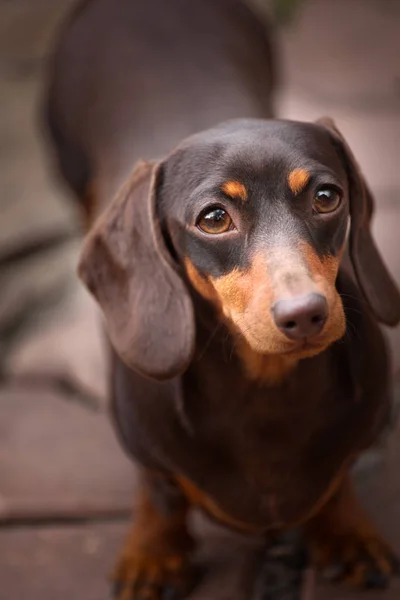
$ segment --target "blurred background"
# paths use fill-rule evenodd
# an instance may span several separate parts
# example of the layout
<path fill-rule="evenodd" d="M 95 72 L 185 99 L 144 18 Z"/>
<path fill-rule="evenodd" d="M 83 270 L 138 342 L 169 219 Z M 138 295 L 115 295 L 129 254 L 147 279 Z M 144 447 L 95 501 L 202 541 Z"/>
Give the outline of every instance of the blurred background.
<path fill-rule="evenodd" d="M 0 600 L 68 599 L 104 600 L 109 596 L 105 578 L 122 538 L 132 499 L 131 468 L 117 442 L 108 419 L 105 397 L 106 367 L 97 313 L 75 276 L 75 266 L 82 233 L 80 217 L 64 186 L 55 178 L 39 125 L 39 111 L 46 65 L 59 25 L 76 0 L 0 0 L 0 457 Z M 378 243 L 394 276 L 400 283 L 400 0 L 246 0 L 264 15 L 273 15 L 281 50 L 282 83 L 277 102 L 278 116 L 306 120 L 331 115 L 348 140 L 374 192 L 377 206 L 374 228 Z M 400 553 L 400 441 L 393 435 L 378 474 L 362 488 L 364 501 Z M 396 381 L 400 383 L 400 330 L 388 332 L 393 350 L 393 367 Z M 224 532 L 216 534 L 219 560 L 223 562 L 227 546 Z M 342 593 L 322 591 L 321 598 L 348 598 Z M 399 599 L 399 588 L 378 598 Z M 225 573 L 228 588 L 236 580 Z"/>

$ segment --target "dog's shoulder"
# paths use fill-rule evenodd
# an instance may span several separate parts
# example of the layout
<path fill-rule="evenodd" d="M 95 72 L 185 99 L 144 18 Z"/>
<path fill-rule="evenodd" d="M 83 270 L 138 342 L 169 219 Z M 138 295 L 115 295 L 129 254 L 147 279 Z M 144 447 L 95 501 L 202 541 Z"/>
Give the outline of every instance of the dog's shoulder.
<path fill-rule="evenodd" d="M 371 360 L 376 363 L 378 356 L 387 359 L 386 343 L 380 326 L 369 308 L 368 304 L 349 269 L 342 267 L 339 271 L 336 283 L 337 289 L 342 300 L 345 313 L 347 326 L 344 340 L 344 344 L 355 352 L 359 352 L 363 356 L 366 361 Z"/>
<path fill-rule="evenodd" d="M 337 281 L 337 288 L 342 299 L 346 316 L 346 332 L 343 340 L 335 344 L 332 350 L 341 368 L 353 390 L 352 396 L 360 408 L 359 414 L 374 415 L 375 427 L 370 427 L 370 421 L 367 429 L 373 438 L 385 424 L 391 409 L 391 368 L 387 343 L 381 327 L 377 322 L 350 272 L 345 269 L 340 269 Z"/>

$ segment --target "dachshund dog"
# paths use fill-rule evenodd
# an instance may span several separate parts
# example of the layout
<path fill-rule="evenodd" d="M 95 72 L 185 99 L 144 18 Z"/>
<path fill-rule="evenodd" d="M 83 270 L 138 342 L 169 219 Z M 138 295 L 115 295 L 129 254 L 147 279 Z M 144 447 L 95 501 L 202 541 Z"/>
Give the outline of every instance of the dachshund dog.
<path fill-rule="evenodd" d="M 112 347 L 112 395 L 115 420 L 124 445 L 141 468 L 141 487 L 137 499 L 135 519 L 115 575 L 121 598 L 157 600 L 172 591 L 182 598 L 190 588 L 193 539 L 187 528 L 188 511 L 197 506 L 222 524 L 248 534 L 271 534 L 300 526 L 309 544 L 316 566 L 342 565 L 341 579 L 356 586 L 384 586 L 399 566 L 393 552 L 364 514 L 353 493 L 350 478 L 351 465 L 379 434 L 392 407 L 389 357 L 378 323 L 395 326 L 400 318 L 400 295 L 376 248 L 370 231 L 373 197 L 345 140 L 330 119 L 307 123 L 270 119 L 273 72 L 269 37 L 250 10 L 237 0 L 201 0 L 169 0 L 165 15 L 160 18 L 161 0 L 92 0 L 85 3 L 66 27 L 55 55 L 47 103 L 48 120 L 64 176 L 87 208 L 90 222 L 79 265 L 80 276 L 101 307 Z M 124 178 L 126 183 L 112 200 L 111 196 Z M 344 269 L 348 251 L 353 269 Z M 221 112 L 229 119 L 220 124 Z"/>

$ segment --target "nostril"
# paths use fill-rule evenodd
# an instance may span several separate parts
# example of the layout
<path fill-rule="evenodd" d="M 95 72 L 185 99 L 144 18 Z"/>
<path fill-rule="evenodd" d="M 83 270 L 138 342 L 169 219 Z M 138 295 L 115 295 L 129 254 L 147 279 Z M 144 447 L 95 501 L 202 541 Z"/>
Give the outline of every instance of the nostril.
<path fill-rule="evenodd" d="M 317 325 L 320 324 L 324 321 L 324 317 L 321 315 L 314 315 L 311 319 L 311 321 L 312 323 Z"/>
<path fill-rule="evenodd" d="M 308 295 L 292 298 L 284 299 L 277 302 L 272 309 L 273 317 L 276 325 L 289 339 L 302 339 L 314 337 L 321 332 L 327 320 L 328 314 L 328 306 L 325 297 L 318 294 L 314 293 Z"/>

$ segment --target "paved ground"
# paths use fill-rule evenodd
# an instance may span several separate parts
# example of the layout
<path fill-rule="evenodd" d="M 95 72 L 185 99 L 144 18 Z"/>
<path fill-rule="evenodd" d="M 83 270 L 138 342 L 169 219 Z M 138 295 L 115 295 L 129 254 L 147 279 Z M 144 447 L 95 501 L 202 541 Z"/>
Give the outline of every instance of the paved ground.
<path fill-rule="evenodd" d="M 107 416 L 104 395 L 105 372 L 96 313 L 90 300 L 75 282 L 74 267 L 79 244 L 79 222 L 65 191 L 50 177 L 37 124 L 43 66 L 55 28 L 71 0 L 20 0 L 0 6 L 0 94 L 3 110 L 0 117 L 0 290 L 0 374 L 0 600 L 65 600 L 69 599 L 104 600 L 109 597 L 106 578 L 127 527 L 127 517 L 135 484 L 135 474 L 116 441 Z M 385 257 L 400 283 L 400 257 L 398 235 L 400 220 L 400 170 L 397 165 L 400 146 L 400 7 L 396 0 L 306 0 L 295 22 L 283 31 L 282 42 L 286 67 L 286 84 L 278 104 L 282 117 L 312 119 L 330 113 L 347 136 L 377 197 L 376 235 Z M 249 566 L 257 549 L 252 543 L 205 525 L 198 519 L 194 522 L 204 541 L 199 559 L 214 567 L 193 599 L 216 597 L 237 600 L 248 598 Z M 400 554 L 400 437 L 393 435 L 378 474 L 362 487 L 362 499 Z M 355 600 L 359 596 L 319 587 L 316 597 L 322 600 Z M 400 331 L 390 333 L 395 371 L 400 379 Z M 400 586 L 378 597 L 384 600 L 399 599 Z"/>

